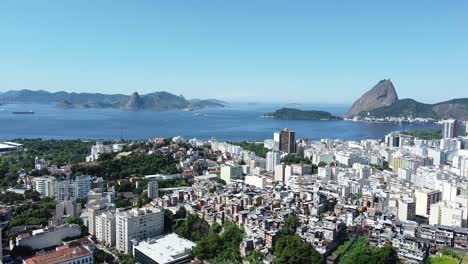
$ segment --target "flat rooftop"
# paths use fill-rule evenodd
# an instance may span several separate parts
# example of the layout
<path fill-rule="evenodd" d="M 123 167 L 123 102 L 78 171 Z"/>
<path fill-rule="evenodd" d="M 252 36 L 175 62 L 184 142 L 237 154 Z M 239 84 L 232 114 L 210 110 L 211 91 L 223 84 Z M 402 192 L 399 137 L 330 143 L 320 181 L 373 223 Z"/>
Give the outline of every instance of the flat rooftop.
<path fill-rule="evenodd" d="M 3 143 L 0 142 L 0 149 L 13 149 L 11 150 L 15 149 L 16 151 L 17 146 L 15 146 Z"/>
<path fill-rule="evenodd" d="M 134 249 L 144 254 L 148 257 L 161 264 L 170 262 L 187 257 L 190 253 L 192 247 L 196 245 L 195 243 L 186 239 L 179 237 L 176 233 L 172 233 L 164 236 L 155 237 L 155 238 L 139 242 L 137 246 L 134 246 Z"/>
<path fill-rule="evenodd" d="M 74 247 L 72 248 L 59 248 L 54 252 L 49 253 L 42 255 L 33 257 L 25 260 L 25 264 L 48 264 L 63 263 L 67 261 L 71 261 L 71 260 L 89 255 L 92 260 L 92 253 L 87 250 L 81 247 Z"/>

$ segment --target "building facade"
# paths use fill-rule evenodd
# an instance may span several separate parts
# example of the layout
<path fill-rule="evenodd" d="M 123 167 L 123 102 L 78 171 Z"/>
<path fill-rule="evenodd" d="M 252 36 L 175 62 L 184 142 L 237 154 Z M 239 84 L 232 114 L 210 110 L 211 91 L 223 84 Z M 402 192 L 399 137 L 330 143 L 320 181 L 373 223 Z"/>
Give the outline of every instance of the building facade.
<path fill-rule="evenodd" d="M 296 153 L 296 147 L 295 136 L 295 132 L 287 128 L 284 128 L 280 133 L 280 151 L 288 153 Z"/>
<path fill-rule="evenodd" d="M 107 245 L 112 247 L 115 246 L 116 240 L 116 223 L 115 212 L 111 211 L 108 211 L 96 216 L 95 225 L 95 235 L 98 241 Z"/>
<path fill-rule="evenodd" d="M 454 138 L 459 136 L 459 125 L 458 120 L 454 119 L 443 120 L 443 137 L 446 138 Z"/>
<path fill-rule="evenodd" d="M 122 212 L 118 212 L 116 215 L 116 249 L 122 252 L 129 252 L 132 250 L 131 243 L 132 240 L 140 240 L 156 236 L 162 234 L 164 230 L 164 214 L 159 208 L 153 207 L 149 207 L 147 208 L 134 208 L 130 210 Z"/>

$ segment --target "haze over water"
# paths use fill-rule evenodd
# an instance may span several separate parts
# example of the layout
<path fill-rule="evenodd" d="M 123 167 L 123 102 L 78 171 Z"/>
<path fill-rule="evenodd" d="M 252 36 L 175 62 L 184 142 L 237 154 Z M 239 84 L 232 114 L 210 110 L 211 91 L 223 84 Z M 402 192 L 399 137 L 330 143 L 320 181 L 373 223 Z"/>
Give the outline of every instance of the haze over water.
<path fill-rule="evenodd" d="M 58 109 L 54 105 L 32 104 L 9 104 L 0 106 L 0 140 L 19 138 L 68 139 L 119 139 L 122 133 L 124 139 L 144 139 L 156 137 L 171 137 L 179 135 L 187 138 L 228 140 L 237 141 L 244 140 L 251 141 L 272 138 L 273 132 L 288 127 L 296 132 L 296 138 L 306 138 L 314 140 L 325 138 L 336 138 L 350 140 L 371 138 L 376 139 L 382 138 L 391 131 L 437 128 L 437 125 L 425 124 L 370 123 L 346 121 L 316 121 L 294 120 L 280 120 L 263 118 L 262 115 L 288 105 L 282 104 L 257 104 L 235 103 L 223 109 L 206 109 L 190 111 L 169 110 L 165 111 L 143 110 L 97 109 Z M 324 110 L 341 116 L 349 107 L 348 105 L 316 105 L 303 104 L 292 107 L 311 110 Z M 35 111 L 34 115 L 14 115 L 12 111 L 30 111 Z"/>

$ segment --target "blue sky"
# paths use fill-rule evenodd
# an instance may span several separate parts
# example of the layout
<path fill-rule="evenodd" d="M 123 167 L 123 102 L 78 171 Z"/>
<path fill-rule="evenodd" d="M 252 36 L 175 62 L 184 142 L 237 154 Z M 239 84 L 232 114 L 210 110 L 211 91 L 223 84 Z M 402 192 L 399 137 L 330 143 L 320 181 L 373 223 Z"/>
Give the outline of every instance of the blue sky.
<path fill-rule="evenodd" d="M 411 97 L 424 102 L 434 102 L 457 97 L 468 97 L 468 1 L 277 1 L 273 0 L 219 1 L 106 1 L 38 1 L 5 0 L 0 2 L 0 91 L 15 89 L 38 89 L 131 94 L 134 90 L 143 93 L 164 90 L 191 98 L 217 98 L 230 100 L 338 103 L 350 103 L 380 80 L 391 78 L 401 98 Z"/>

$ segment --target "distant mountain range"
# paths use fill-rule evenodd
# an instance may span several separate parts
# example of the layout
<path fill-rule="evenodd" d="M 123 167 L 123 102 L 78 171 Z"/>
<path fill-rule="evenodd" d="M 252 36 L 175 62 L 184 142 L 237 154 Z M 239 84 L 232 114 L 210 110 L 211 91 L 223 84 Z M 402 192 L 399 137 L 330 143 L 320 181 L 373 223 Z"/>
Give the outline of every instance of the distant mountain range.
<path fill-rule="evenodd" d="M 264 117 L 269 118 L 279 119 L 296 120 L 338 120 L 342 119 L 342 118 L 325 111 L 311 110 L 303 110 L 292 108 L 281 108 L 272 113 L 265 114 Z"/>
<path fill-rule="evenodd" d="M 373 117 L 377 118 L 394 117 L 405 117 L 443 119 L 453 118 L 461 120 L 468 120 L 468 98 L 460 98 L 434 104 L 425 104 L 412 99 L 399 99 L 391 80 L 383 80 L 378 83 L 370 90 L 360 97 L 347 112 L 346 116 L 350 117 L 359 116 Z"/>
<path fill-rule="evenodd" d="M 228 104 L 224 101 L 213 99 L 195 99 L 187 100 L 181 95 L 178 96 L 164 91 L 140 95 L 136 92 L 131 95 L 117 94 L 84 93 L 50 92 L 41 90 L 37 91 L 27 90 L 12 90 L 0 94 L 0 104 L 13 103 L 38 103 L 43 104 L 56 103 L 58 107 L 65 108 L 109 108 L 132 109 L 155 109 L 159 110 L 180 109 L 194 109 L 218 107 L 223 107 Z"/>

